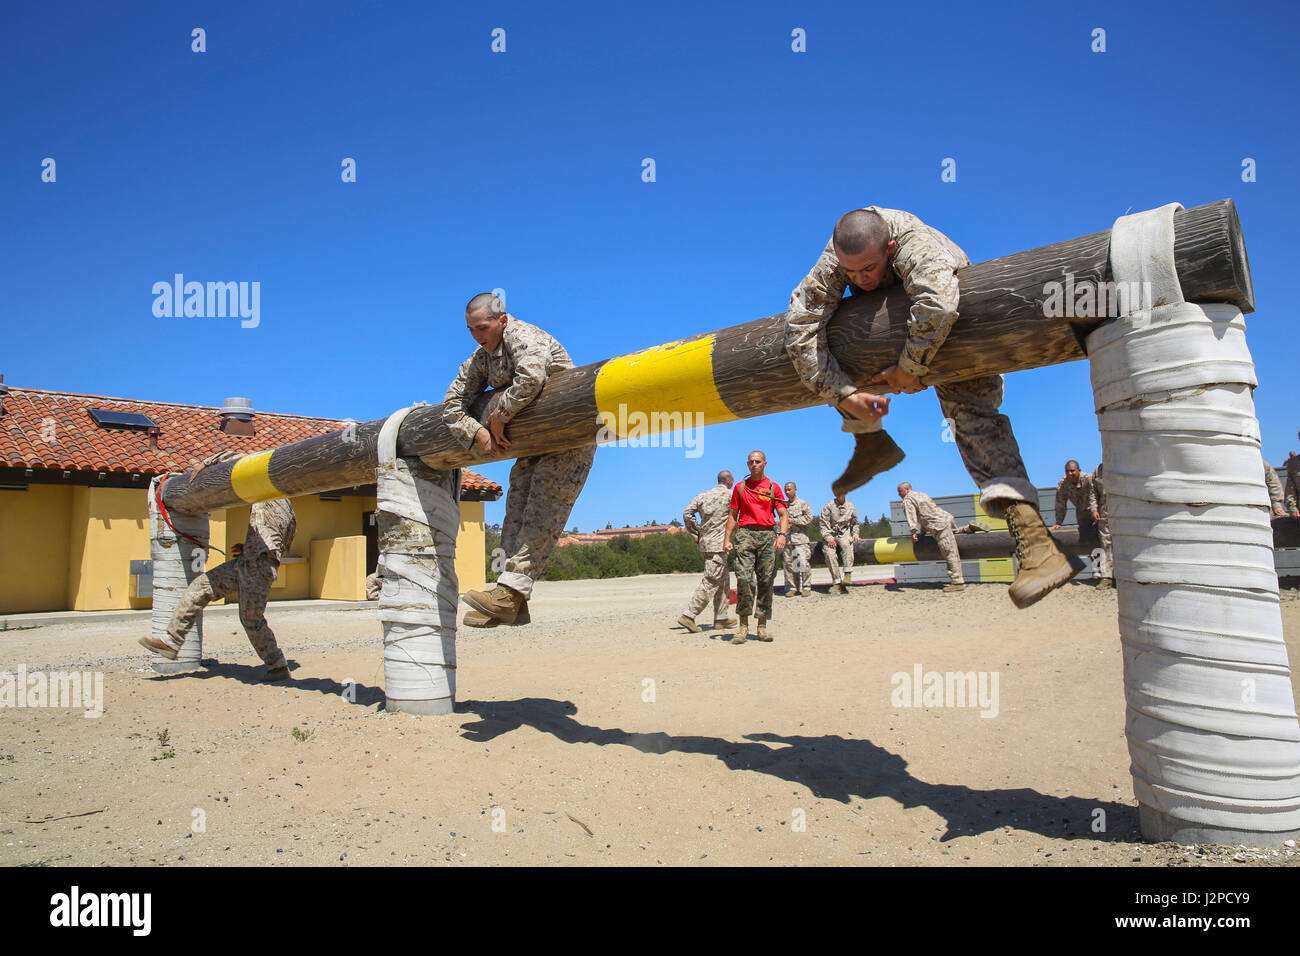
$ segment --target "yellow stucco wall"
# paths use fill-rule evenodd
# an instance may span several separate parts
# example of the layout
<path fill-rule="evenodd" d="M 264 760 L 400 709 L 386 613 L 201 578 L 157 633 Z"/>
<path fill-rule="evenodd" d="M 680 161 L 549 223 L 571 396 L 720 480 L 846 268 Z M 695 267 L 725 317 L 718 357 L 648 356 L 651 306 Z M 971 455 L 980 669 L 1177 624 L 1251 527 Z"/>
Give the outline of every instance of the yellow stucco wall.
<path fill-rule="evenodd" d="M 17 613 L 66 609 L 69 560 L 69 528 L 72 511 L 72 487 L 33 484 L 25 491 L 0 491 L 0 613 Z"/>
<path fill-rule="evenodd" d="M 314 540 L 311 544 L 309 561 L 310 569 L 310 594 L 312 598 L 355 601 L 365 599 L 364 580 L 367 572 L 365 566 L 366 548 L 364 535 Z"/>
<path fill-rule="evenodd" d="M 150 558 L 146 490 L 33 485 L 25 491 L 0 491 L 0 614 L 53 610 L 100 610 L 150 607 L 150 600 L 130 599 L 129 561 Z M 313 595 L 312 542 L 330 539 L 354 539 L 347 578 L 323 587 L 326 597 L 337 598 L 349 593 L 364 598 L 365 556 L 362 514 L 375 508 L 374 497 L 345 497 L 340 501 L 322 501 L 314 495 L 293 499 L 298 525 L 290 555 L 305 558 L 303 563 L 284 564 L 271 600 L 305 599 Z M 455 563 L 461 592 L 485 587 L 484 561 L 485 539 L 483 502 L 463 502 Z M 211 512 L 209 529 L 213 544 L 229 553 L 233 545 L 243 541 L 251 511 L 249 505 Z M 207 567 L 212 568 L 228 558 L 214 549 L 209 552 Z"/>
<path fill-rule="evenodd" d="M 461 594 L 469 590 L 480 590 L 486 588 L 485 557 L 485 515 L 483 502 L 461 502 L 461 519 L 458 534 L 455 566 L 458 580 L 458 587 Z"/>
<path fill-rule="evenodd" d="M 99 610 L 151 607 L 151 600 L 129 598 L 130 560 L 149 559 L 150 555 L 146 491 L 133 489 L 73 487 L 70 514 L 66 607 L 73 610 Z"/>

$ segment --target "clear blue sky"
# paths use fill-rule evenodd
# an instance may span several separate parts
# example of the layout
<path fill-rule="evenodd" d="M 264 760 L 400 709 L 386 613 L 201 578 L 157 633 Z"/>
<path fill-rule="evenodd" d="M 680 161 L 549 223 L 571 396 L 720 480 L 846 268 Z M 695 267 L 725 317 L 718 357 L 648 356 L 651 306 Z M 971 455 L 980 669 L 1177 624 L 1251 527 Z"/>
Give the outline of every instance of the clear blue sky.
<path fill-rule="evenodd" d="M 573 5 L 375 3 L 7 4 L 0 36 L 5 307 L 0 318 L 0 370 L 10 385 L 204 404 L 243 394 L 264 410 L 372 420 L 414 400 L 437 402 L 473 343 L 463 328 L 463 304 L 476 291 L 504 287 L 511 312 L 554 333 L 581 364 L 785 310 L 790 292 L 814 261 L 840 213 L 868 203 L 909 210 L 947 233 L 977 261 L 1108 228 L 1118 215 L 1177 201 L 1189 207 L 1231 196 L 1239 204 L 1259 307 L 1248 319 L 1266 457 L 1275 463 L 1300 446 L 1294 285 L 1297 211 L 1297 9 L 1292 3 L 832 4 L 804 3 Z M 722 466 L 741 473 L 750 447 L 766 449 L 772 478 L 795 481 L 818 508 L 852 447 L 825 407 L 708 428 L 699 459 L 675 449 L 602 449 L 571 523 L 583 528 L 674 517 Z M 1085 362 L 1010 375 L 1006 403 L 1034 482 L 1053 484 L 1070 456 L 1091 469 L 1101 454 Z M 881 514 L 902 478 L 935 495 L 973 491 L 931 392 L 897 399 L 887 425 L 909 456 L 902 467 L 851 497 L 865 516 Z M 154 318 L 152 285 L 179 272 L 194 280 L 261 282 L 261 324 L 245 330 L 236 319 Z M 340 181 L 343 158 L 357 160 L 357 183 Z M 957 182 L 940 181 L 943 158 L 957 159 Z M 1256 159 L 1258 182 L 1242 182 L 1242 158 Z M 41 182 L 43 158 L 56 159 L 57 182 Z M 192 28 L 205 29 L 207 52 L 191 52 Z M 791 51 L 792 29 L 806 30 L 807 53 Z M 655 159 L 657 182 L 642 182 L 642 158 Z M 1106 30 L 1106 53 L 1089 50 L 1096 27 Z M 506 30 L 506 53 L 490 51 L 496 27 Z M 504 484 L 509 462 L 481 468 Z"/>

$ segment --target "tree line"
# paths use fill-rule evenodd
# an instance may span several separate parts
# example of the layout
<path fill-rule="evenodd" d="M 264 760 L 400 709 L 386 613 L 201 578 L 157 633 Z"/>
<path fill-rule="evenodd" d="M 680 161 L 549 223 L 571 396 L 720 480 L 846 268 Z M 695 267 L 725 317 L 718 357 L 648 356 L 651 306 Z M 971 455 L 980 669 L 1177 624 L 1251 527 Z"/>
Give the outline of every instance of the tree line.
<path fill-rule="evenodd" d="M 593 579 L 680 572 L 703 573 L 703 558 L 696 543 L 687 533 L 661 533 L 640 538 L 618 537 L 609 541 L 558 547 L 553 551 L 543 579 L 548 580 Z M 497 580 L 500 569 L 494 567 L 494 550 L 500 547 L 501 533 L 499 524 L 486 527 L 486 575 L 489 582 Z M 863 539 L 890 536 L 889 520 L 883 514 L 878 520 L 861 526 L 860 535 Z M 806 530 L 813 541 L 820 540 L 819 522 L 815 521 Z"/>

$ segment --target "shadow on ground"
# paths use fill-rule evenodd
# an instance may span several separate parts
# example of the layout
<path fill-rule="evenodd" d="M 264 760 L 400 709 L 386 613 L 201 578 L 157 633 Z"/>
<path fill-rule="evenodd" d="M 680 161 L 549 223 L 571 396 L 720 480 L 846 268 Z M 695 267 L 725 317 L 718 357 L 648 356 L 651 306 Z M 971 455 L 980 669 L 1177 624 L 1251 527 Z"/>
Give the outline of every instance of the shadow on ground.
<path fill-rule="evenodd" d="M 506 701 L 466 701 L 456 711 L 479 716 L 479 721 L 463 725 L 461 734 L 470 741 L 487 742 L 526 725 L 566 743 L 627 746 L 648 754 L 682 753 L 714 756 L 732 770 L 761 773 L 806 787 L 815 797 L 848 803 L 855 798 L 889 797 L 905 808 L 928 807 L 948 822 L 941 841 L 990 832 L 1006 826 L 1053 838 L 1140 842 L 1137 808 L 1114 802 L 1044 794 L 1030 788 L 982 790 L 957 784 L 928 783 L 909 774 L 904 758 L 868 741 L 831 735 L 812 737 L 758 733 L 745 735 L 745 743 L 709 736 L 630 733 L 617 728 L 604 729 L 576 721 L 574 703 L 536 697 Z M 1106 834 L 1093 833 L 1091 827 L 1097 808 L 1105 812 Z"/>
<path fill-rule="evenodd" d="M 358 683 L 341 683 L 329 678 L 292 678 L 269 686 L 280 686 L 327 695 L 341 696 L 352 695 L 352 702 L 360 706 L 382 705 L 386 699 L 383 689 Z M 203 680 L 216 678 L 233 679 L 246 684 L 262 684 L 266 669 L 264 665 L 254 665 L 220 662 L 214 659 L 205 658 L 200 669 L 173 674 L 152 675 L 151 679 L 157 681 L 190 680 Z M 291 660 L 288 664 L 291 674 L 301 666 Z"/>

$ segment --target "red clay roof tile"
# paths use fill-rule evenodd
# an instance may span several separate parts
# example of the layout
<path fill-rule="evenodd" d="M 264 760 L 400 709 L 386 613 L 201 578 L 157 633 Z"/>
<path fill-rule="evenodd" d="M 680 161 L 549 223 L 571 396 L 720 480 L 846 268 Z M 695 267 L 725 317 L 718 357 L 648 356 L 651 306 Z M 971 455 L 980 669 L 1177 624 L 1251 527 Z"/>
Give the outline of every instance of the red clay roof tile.
<path fill-rule="evenodd" d="M 10 387 L 2 397 L 0 421 L 0 466 L 152 474 L 184 470 L 189 460 L 222 451 L 255 452 L 339 430 L 349 424 L 344 420 L 258 411 L 255 416 L 256 436 L 249 437 L 229 435 L 220 430 L 220 409 L 213 406 L 199 406 Z M 91 407 L 147 415 L 161 427 L 156 450 L 147 431 L 101 428 L 88 413 Z M 501 485 L 469 469 L 462 469 L 462 489 L 501 495 Z"/>

